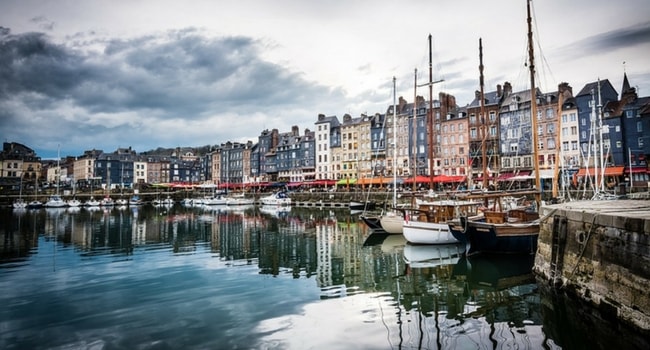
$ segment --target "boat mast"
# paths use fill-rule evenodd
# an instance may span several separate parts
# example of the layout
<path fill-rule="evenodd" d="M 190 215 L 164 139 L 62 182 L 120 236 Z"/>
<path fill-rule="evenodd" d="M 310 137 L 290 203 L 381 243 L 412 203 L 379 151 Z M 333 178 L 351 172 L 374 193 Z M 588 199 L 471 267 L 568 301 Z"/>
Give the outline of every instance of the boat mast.
<path fill-rule="evenodd" d="M 558 185 L 559 175 L 559 165 L 558 161 L 560 160 L 561 134 L 561 122 L 562 112 L 564 100 L 563 87 L 558 87 L 558 107 L 557 118 L 555 144 L 556 142 L 555 157 L 553 167 L 552 190 L 552 194 L 553 198 L 557 198 L 559 191 Z"/>
<path fill-rule="evenodd" d="M 397 205 L 397 191 L 396 187 L 397 181 L 396 165 L 397 159 L 397 114 L 396 107 L 397 109 L 396 100 L 396 79 L 397 78 L 393 77 L 393 163 L 392 161 L 393 169 L 392 168 L 393 176 L 393 195 L 392 206 L 395 208 Z"/>
<path fill-rule="evenodd" d="M 535 80 L 535 73 L 534 56 L 533 43 L 532 22 L 530 4 L 531 0 L 527 0 L 527 15 L 528 37 L 529 64 L 531 88 L 530 92 L 531 104 L 531 117 L 533 140 L 533 161 L 532 161 L 535 171 L 535 183 L 536 195 L 535 193 L 538 211 L 539 209 L 541 190 L 541 184 L 539 171 L 538 148 L 538 137 L 537 114 L 537 102 Z"/>
<path fill-rule="evenodd" d="M 602 128 L 602 103 L 601 96 L 600 79 L 598 79 L 597 92 L 598 90 L 598 103 L 597 107 L 598 115 L 598 126 L 596 135 L 598 142 L 598 160 L 600 167 L 600 178 L 598 179 L 597 186 L 599 186 L 599 191 L 604 193 L 604 177 L 605 165 L 603 145 Z"/>
<path fill-rule="evenodd" d="M 413 131 L 413 135 L 412 139 L 413 145 L 413 180 L 412 189 L 415 194 L 417 188 L 416 184 L 417 176 L 417 67 L 414 71 L 414 91 L 413 114 L 413 126 L 412 124 Z"/>
<path fill-rule="evenodd" d="M 489 181 L 487 171 L 487 167 L 486 144 L 487 134 L 486 125 L 485 110 L 484 87 L 484 77 L 483 73 L 484 67 L 483 63 L 482 42 L 482 38 L 479 38 L 479 56 L 480 88 L 480 115 L 482 127 L 482 141 L 481 145 L 482 157 L 482 187 L 484 190 L 489 188 Z"/>
<path fill-rule="evenodd" d="M 433 84 L 432 61 L 432 36 L 430 33 L 428 37 L 429 51 L 429 107 L 427 115 L 427 122 L 429 138 L 428 156 L 429 160 L 429 189 L 432 190 L 434 189 L 434 184 L 433 180 L 434 174 L 433 170 L 434 168 L 434 155 L 433 150 L 434 142 L 433 113 Z"/>

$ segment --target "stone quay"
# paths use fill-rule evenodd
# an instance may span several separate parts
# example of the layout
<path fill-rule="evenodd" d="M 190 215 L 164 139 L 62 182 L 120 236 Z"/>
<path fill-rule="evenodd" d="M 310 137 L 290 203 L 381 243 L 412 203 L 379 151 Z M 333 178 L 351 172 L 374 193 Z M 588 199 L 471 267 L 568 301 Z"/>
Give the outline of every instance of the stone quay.
<path fill-rule="evenodd" d="M 542 206 L 543 221 L 541 226 L 534 269 L 539 278 L 547 280 L 552 289 L 567 292 L 591 304 L 607 317 L 614 318 L 644 333 L 650 333 L 650 200 L 589 200 Z"/>

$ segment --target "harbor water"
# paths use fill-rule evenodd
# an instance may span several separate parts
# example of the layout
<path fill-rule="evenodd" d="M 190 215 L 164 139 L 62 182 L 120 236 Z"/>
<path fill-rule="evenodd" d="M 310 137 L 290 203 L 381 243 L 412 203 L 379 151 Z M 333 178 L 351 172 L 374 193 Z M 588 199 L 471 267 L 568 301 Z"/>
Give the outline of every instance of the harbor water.
<path fill-rule="evenodd" d="M 178 204 L 171 206 L 15 210 L 0 208 L 0 235 L 2 239 L 0 265 L 0 348 L 5 349 L 578 349 L 648 349 L 647 339 L 559 292 L 547 287 L 531 273 L 534 257 L 464 257 L 461 245 L 415 246 L 407 244 L 401 235 L 387 235 L 371 231 L 348 209 L 327 209 L 288 207 L 183 207 Z"/>

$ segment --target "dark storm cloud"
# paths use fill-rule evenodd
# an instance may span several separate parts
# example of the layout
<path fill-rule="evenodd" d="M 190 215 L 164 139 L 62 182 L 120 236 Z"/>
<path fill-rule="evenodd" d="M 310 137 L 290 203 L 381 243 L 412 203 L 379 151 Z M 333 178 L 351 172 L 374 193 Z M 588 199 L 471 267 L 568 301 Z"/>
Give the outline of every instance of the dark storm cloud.
<path fill-rule="evenodd" d="M 569 49 L 573 52 L 583 55 L 602 54 L 622 48 L 644 45 L 650 45 L 650 22 L 644 22 L 628 27 L 602 33 L 578 41 L 573 43 L 564 49 Z"/>
<path fill-rule="evenodd" d="M 0 36 L 0 99 L 6 99 L 11 95 L 32 92 L 56 98 L 64 97 L 66 91 L 74 87 L 85 74 L 82 68 L 83 64 L 83 59 L 65 47 L 53 44 L 48 40 L 47 36 L 41 33 L 30 33 L 14 35 L 8 31 Z"/>
<path fill-rule="evenodd" d="M 237 116 L 239 129 L 230 123 L 228 130 L 214 130 L 214 140 L 204 129 L 202 137 L 209 137 L 205 143 L 228 141 L 230 137 L 249 137 L 257 135 L 261 130 L 252 130 L 244 120 L 254 113 L 260 119 L 264 115 L 311 118 L 319 113 L 322 100 L 343 100 L 341 89 L 331 89 L 305 80 L 301 74 L 262 59 L 263 44 L 246 37 L 210 37 L 195 29 L 178 30 L 126 39 L 101 39 L 92 34 L 79 34 L 65 45 L 59 44 L 43 33 L 29 33 L 13 34 L 4 27 L 0 30 L 0 130 L 27 144 L 45 143 L 49 138 L 53 144 L 63 138 L 81 148 L 94 147 L 97 140 L 111 140 L 120 144 L 132 144 L 144 124 L 140 119 L 147 118 L 147 128 L 167 120 L 172 126 L 180 118 L 186 121 L 185 125 L 204 125 L 210 121 Z M 149 135 L 152 144 L 163 145 L 168 132 Z M 183 131 L 177 130 L 175 135 L 197 133 L 196 128 Z M 174 144 L 191 144 L 196 141 L 179 139 Z M 47 131 L 38 126 L 56 120 Z M 315 108 L 310 114 L 304 115 L 304 108 Z M 29 141 L 38 136 L 38 141 Z"/>

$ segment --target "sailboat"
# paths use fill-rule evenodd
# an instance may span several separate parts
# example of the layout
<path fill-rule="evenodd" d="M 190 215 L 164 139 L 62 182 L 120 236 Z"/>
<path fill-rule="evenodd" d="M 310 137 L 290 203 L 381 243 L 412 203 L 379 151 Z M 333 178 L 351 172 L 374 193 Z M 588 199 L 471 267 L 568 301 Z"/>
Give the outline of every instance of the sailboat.
<path fill-rule="evenodd" d="M 44 205 L 45 207 L 50 208 L 59 208 L 66 207 L 67 204 L 62 198 L 59 194 L 60 182 L 59 184 L 60 176 L 60 154 L 58 151 L 57 155 L 57 159 L 56 188 L 56 194 L 50 196 L 48 200 Z"/>
<path fill-rule="evenodd" d="M 34 187 L 35 191 L 34 195 L 34 199 L 27 204 L 27 208 L 32 209 L 36 209 L 41 208 L 43 207 L 43 203 L 38 200 L 38 190 L 39 186 L 38 182 L 38 178 L 35 178 L 34 183 Z"/>
<path fill-rule="evenodd" d="M 454 236 L 465 236 L 469 244 L 467 255 L 482 253 L 493 254 L 536 254 L 540 225 L 539 211 L 540 207 L 541 185 L 539 174 L 539 162 L 537 162 L 537 146 L 538 142 L 537 127 L 537 109 L 532 27 L 530 0 L 527 0 L 528 46 L 530 78 L 530 94 L 531 112 L 533 161 L 535 177 L 535 189 L 531 191 L 516 191 L 518 196 L 531 195 L 535 196 L 535 205 L 531 207 L 510 207 L 505 205 L 503 201 L 504 197 L 513 196 L 512 192 L 506 191 L 473 195 L 468 196 L 468 198 L 481 199 L 488 208 L 483 211 L 483 216 L 476 217 L 462 216 L 448 224 Z M 484 103 L 483 89 L 482 56 L 482 44 L 479 39 L 479 45 L 481 61 L 479 66 L 481 74 L 481 103 Z M 487 179 L 488 175 L 484 168 L 483 178 Z M 483 168 L 487 167 L 484 161 Z"/>
<path fill-rule="evenodd" d="M 397 115 L 396 92 L 396 80 L 393 76 L 393 163 L 392 161 L 393 169 L 393 179 L 392 188 L 393 194 L 391 203 L 393 210 L 382 213 L 379 218 L 379 224 L 383 230 L 390 234 L 403 234 L 403 223 L 404 221 L 402 213 L 396 212 L 397 204 L 397 195 L 396 191 L 397 185 L 396 167 L 397 157 Z"/>
<path fill-rule="evenodd" d="M 412 244 L 450 244 L 464 242 L 452 234 L 447 222 L 461 215 L 473 215 L 476 213 L 480 203 L 466 200 L 448 199 L 440 199 L 436 198 L 432 200 L 416 200 L 412 207 L 403 209 L 402 232 L 406 240 Z M 429 81 L 427 85 L 429 86 L 429 98 L 430 106 L 428 115 L 431 117 L 433 112 L 432 104 L 433 96 L 432 90 L 434 82 L 433 82 L 431 44 L 432 38 L 429 34 Z M 433 141 L 429 139 L 429 157 L 433 159 Z M 432 127 L 433 120 L 429 117 L 428 125 Z M 418 107 L 414 104 L 414 112 Z M 431 177 L 433 172 L 431 167 L 430 172 Z M 414 86 L 417 88 L 417 79 Z M 417 174 L 416 170 L 413 174 Z M 430 182 L 432 177 L 429 178 Z"/>
<path fill-rule="evenodd" d="M 22 191 L 23 183 L 22 185 L 23 174 L 21 173 L 20 183 L 19 192 L 19 198 L 15 201 L 12 203 L 13 209 L 26 209 L 28 204 L 22 197 Z"/>

